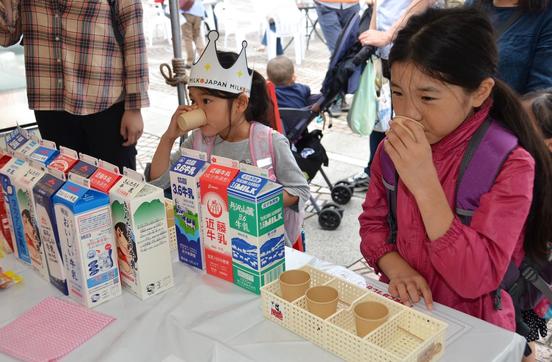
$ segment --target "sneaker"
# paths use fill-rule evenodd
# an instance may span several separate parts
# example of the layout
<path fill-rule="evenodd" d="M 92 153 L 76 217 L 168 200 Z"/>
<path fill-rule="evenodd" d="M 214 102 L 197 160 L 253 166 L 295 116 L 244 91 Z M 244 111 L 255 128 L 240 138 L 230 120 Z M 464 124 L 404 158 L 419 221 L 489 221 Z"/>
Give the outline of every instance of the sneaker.
<path fill-rule="evenodd" d="M 366 173 L 363 171 L 360 172 L 347 179 L 348 182 L 354 185 L 354 187 L 365 186 L 367 186 L 370 180 L 370 176 Z"/>
<path fill-rule="evenodd" d="M 331 116 L 335 118 L 339 117 L 342 113 L 341 107 L 341 103 L 340 102 L 336 102 L 332 104 L 328 110 Z"/>

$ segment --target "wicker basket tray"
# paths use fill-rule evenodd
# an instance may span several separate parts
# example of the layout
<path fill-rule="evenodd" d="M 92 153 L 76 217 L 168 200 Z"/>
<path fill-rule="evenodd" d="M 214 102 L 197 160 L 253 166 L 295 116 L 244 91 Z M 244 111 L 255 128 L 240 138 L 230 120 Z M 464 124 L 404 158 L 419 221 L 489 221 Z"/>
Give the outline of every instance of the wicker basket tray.
<path fill-rule="evenodd" d="M 447 326 L 445 323 L 365 289 L 306 265 L 303 269 L 311 275 L 311 286 L 328 285 L 338 289 L 339 301 L 336 313 L 324 320 L 308 311 L 305 297 L 289 302 L 280 297 L 279 281 L 277 280 L 261 288 L 262 306 L 265 317 L 344 359 L 350 361 L 392 362 L 401 361 L 430 362 L 438 359 L 444 354 L 444 339 Z M 385 304 L 391 313 L 387 322 L 363 338 L 357 336 L 353 308 L 356 304 L 365 301 L 375 301 Z"/>

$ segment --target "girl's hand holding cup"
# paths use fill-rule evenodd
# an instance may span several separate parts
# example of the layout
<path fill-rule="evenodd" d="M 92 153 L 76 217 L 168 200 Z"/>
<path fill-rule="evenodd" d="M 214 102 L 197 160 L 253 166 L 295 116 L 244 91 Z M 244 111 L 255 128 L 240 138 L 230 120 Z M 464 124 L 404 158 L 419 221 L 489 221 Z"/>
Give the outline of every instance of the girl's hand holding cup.
<path fill-rule="evenodd" d="M 424 133 L 424 129 L 423 125 L 416 121 L 407 117 L 396 116 L 390 124 L 390 129 L 386 134 L 384 145 L 385 150 L 393 162 L 398 173 L 401 179 L 410 191 L 414 194 L 422 187 L 427 184 L 428 177 L 437 176 L 432 157 L 431 147 Z"/>

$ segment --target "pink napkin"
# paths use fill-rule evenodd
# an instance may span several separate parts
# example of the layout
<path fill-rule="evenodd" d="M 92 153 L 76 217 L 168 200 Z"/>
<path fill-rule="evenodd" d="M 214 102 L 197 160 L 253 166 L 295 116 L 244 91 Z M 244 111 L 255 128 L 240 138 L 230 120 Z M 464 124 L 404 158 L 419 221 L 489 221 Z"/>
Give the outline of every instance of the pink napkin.
<path fill-rule="evenodd" d="M 0 329 L 0 351 L 23 361 L 54 361 L 63 357 L 95 335 L 115 319 L 107 315 L 90 310 L 82 306 L 53 297 L 48 297 L 38 304 L 9 324 Z"/>

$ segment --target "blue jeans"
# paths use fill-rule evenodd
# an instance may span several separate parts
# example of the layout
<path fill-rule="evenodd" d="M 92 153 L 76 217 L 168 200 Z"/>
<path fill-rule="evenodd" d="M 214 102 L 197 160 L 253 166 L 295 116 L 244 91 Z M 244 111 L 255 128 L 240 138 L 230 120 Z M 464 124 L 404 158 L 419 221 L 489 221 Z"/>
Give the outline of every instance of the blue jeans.
<path fill-rule="evenodd" d="M 283 48 L 281 42 L 281 38 L 278 37 L 276 41 L 276 53 L 278 56 L 284 54 Z M 269 27 L 270 31 L 275 32 L 276 30 L 275 23 L 276 22 L 272 21 L 269 23 Z M 265 46 L 267 45 L 267 35 L 266 30 L 261 41 L 261 44 Z"/>
<path fill-rule="evenodd" d="M 316 9 L 318 17 L 318 20 L 325 38 L 326 39 L 326 43 L 331 54 L 334 52 L 338 38 L 350 17 L 359 12 L 360 6 L 357 4 L 346 9 L 333 9 L 315 2 Z"/>

